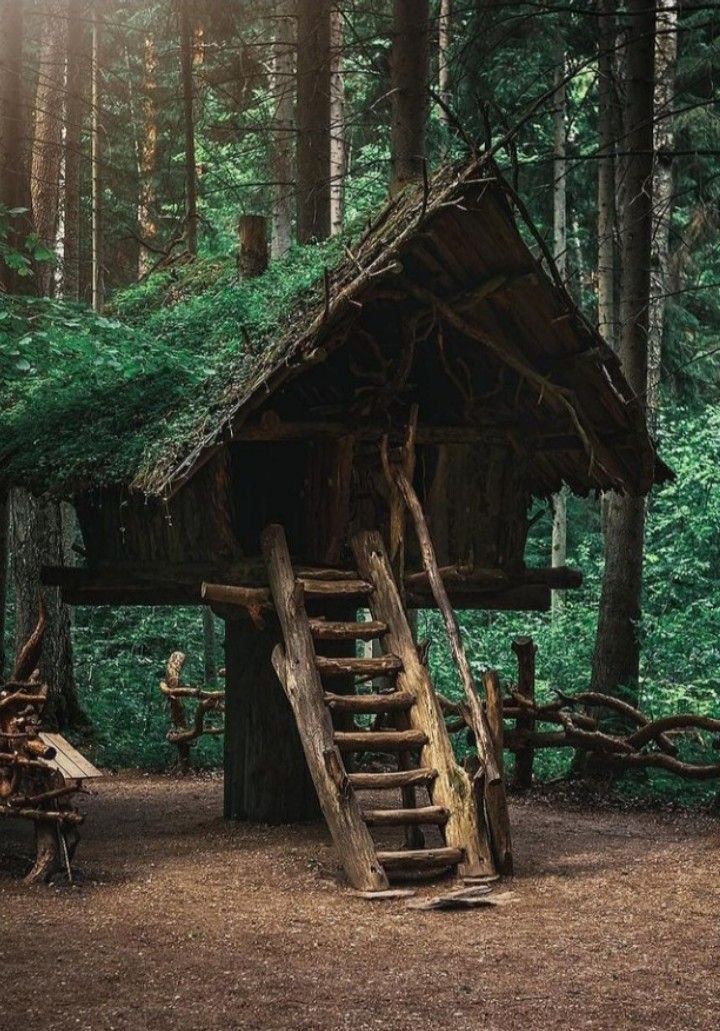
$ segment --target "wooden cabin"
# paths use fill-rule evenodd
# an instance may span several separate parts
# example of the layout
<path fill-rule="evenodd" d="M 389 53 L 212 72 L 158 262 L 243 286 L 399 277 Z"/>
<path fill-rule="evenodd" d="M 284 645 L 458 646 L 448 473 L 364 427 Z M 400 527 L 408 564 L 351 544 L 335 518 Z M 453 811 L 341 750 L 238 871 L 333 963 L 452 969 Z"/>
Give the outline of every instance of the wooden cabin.
<path fill-rule="evenodd" d="M 81 525 L 86 557 L 82 568 L 46 570 L 46 583 L 61 585 L 68 602 L 79 604 L 200 604 L 203 581 L 261 589 L 267 582 L 259 535 L 270 522 L 282 525 L 295 563 L 336 569 L 353 565 L 352 537 L 359 530 L 379 530 L 386 541 L 391 533 L 392 495 L 380 456 L 383 439 L 391 450 L 402 445 L 414 418 L 414 484 L 426 515 L 453 602 L 459 608 L 545 609 L 553 587 L 575 587 L 581 578 L 574 570 L 527 569 L 524 559 L 530 501 L 551 496 L 565 484 L 576 494 L 613 489 L 644 495 L 659 474 L 641 403 L 630 392 L 616 356 L 579 311 L 555 275 L 532 254 L 516 221 L 504 182 L 491 163 L 475 162 L 441 171 L 429 184 L 388 204 L 365 234 L 290 315 L 290 324 L 256 359 L 248 373 L 227 383 L 223 405 L 188 432 L 185 446 L 146 464 L 127 482 L 97 486 L 88 478 L 70 491 Z M 308 817 L 316 806 L 291 713 L 269 660 L 279 632 L 272 619 L 258 630 L 242 610 L 225 610 L 227 668 L 226 815 L 283 822 Z M 406 534 L 403 572 L 408 606 L 432 605 L 412 534 Z M 346 600 L 342 619 L 355 611 Z"/>

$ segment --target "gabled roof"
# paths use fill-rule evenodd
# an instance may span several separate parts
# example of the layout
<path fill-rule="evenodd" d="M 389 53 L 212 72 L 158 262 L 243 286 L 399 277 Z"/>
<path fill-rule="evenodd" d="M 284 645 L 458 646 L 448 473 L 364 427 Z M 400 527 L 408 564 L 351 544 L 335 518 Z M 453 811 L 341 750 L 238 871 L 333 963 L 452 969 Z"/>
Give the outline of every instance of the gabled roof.
<path fill-rule="evenodd" d="M 448 349 L 456 339 L 475 349 L 500 383 L 507 436 L 519 448 L 527 446 L 525 439 L 554 438 L 548 446 L 532 446 L 532 490 L 539 495 L 553 492 L 564 480 L 576 492 L 613 487 L 639 494 L 648 491 L 655 475 L 655 454 L 647 434 L 642 406 L 629 389 L 614 353 L 581 314 L 565 290 L 530 252 L 512 215 L 507 186 L 492 163 L 482 159 L 442 169 L 425 188 L 421 186 L 388 203 L 360 240 L 347 249 L 342 260 L 291 306 L 280 330 L 263 332 L 261 345 L 237 339 L 238 357 L 211 390 L 193 385 L 209 398 L 204 411 L 180 412 L 174 396 L 164 412 L 160 396 L 150 424 L 138 401 L 137 419 L 118 432 L 117 449 L 129 457 L 121 478 L 129 487 L 157 497 L 172 493 L 277 390 L 313 368 L 352 339 L 353 330 L 389 292 L 406 303 L 431 310 L 447 334 Z M 77 469 L 44 468 L 43 485 L 66 491 L 109 482 L 102 451 L 95 461 L 80 462 Z M 50 431 L 75 434 L 75 453 L 93 455 L 92 397 L 87 397 L 87 413 L 78 407 Z M 11 470 L 7 479 L 36 487 L 31 462 L 25 472 L 16 450 L 23 445 L 16 435 L 14 445 L 0 454 Z"/>

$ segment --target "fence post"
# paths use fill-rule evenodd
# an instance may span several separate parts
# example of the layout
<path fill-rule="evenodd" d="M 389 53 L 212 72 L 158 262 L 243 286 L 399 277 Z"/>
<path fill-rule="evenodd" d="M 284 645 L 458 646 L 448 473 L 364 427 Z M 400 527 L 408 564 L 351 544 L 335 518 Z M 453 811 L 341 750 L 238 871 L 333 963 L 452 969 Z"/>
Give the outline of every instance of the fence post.
<path fill-rule="evenodd" d="M 535 663 L 536 647 L 531 637 L 522 636 L 515 639 L 512 644 L 512 649 L 517 657 L 518 667 L 518 693 L 534 704 L 535 700 Z M 526 744 L 516 750 L 512 787 L 516 790 L 529 790 L 532 786 L 534 751 L 532 745 Z M 535 718 L 528 713 L 517 716 L 516 725 L 517 736 L 521 741 L 523 734 L 533 734 L 535 726 Z"/>

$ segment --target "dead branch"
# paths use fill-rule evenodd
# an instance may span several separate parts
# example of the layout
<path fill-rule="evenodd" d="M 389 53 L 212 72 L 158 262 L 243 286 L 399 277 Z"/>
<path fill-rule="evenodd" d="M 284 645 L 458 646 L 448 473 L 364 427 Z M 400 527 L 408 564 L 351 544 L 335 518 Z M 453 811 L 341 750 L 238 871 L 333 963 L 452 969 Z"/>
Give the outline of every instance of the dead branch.
<path fill-rule="evenodd" d="M 77 833 L 73 830 L 84 818 L 66 802 L 80 789 L 77 781 L 67 781 L 56 764 L 51 765 L 57 754 L 56 748 L 46 743 L 40 734 L 42 716 L 48 697 L 48 686 L 39 679 L 38 668 L 42 651 L 46 617 L 44 601 L 40 595 L 38 621 L 33 632 L 20 650 L 10 679 L 0 687 L 0 818 L 23 818 L 32 820 L 35 826 L 36 846 L 36 861 L 28 877 L 32 881 L 45 880 L 60 867 L 60 846 L 67 828 L 69 833 Z"/>
<path fill-rule="evenodd" d="M 39 613 L 38 622 L 35 629 L 18 654 L 11 676 L 12 681 L 27 681 L 31 679 L 33 672 L 38 665 L 42 649 L 42 644 L 46 623 L 46 610 L 44 600 L 41 593 L 39 599 Z"/>

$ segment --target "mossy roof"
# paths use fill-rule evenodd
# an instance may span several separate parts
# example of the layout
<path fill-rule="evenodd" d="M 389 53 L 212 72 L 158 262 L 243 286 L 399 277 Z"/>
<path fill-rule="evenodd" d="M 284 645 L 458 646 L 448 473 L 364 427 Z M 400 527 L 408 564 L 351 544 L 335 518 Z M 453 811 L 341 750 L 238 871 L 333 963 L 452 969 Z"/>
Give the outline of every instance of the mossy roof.
<path fill-rule="evenodd" d="M 462 324 L 472 340 L 536 389 L 539 411 L 565 412 L 585 451 L 578 461 L 566 455 L 538 458 L 537 492 L 555 489 L 563 479 L 578 491 L 611 486 L 646 491 L 653 479 L 654 457 L 641 410 L 623 379 L 616 357 L 530 252 L 514 222 L 503 181 L 491 163 L 472 161 L 462 167 L 444 167 L 430 183 L 389 202 L 351 249 L 341 239 L 297 249 L 253 282 L 238 282 L 233 262 L 200 261 L 160 273 L 116 298 L 111 315 L 98 316 L 83 308 L 49 300 L 0 298 L 0 371 L 3 403 L 0 418 L 0 482 L 68 495 L 105 484 L 121 484 L 150 495 L 165 495 L 177 487 L 259 402 L 290 377 L 298 375 L 346 340 L 356 314 L 385 286 L 429 294 L 417 301 L 451 308 L 462 297 Z"/>

